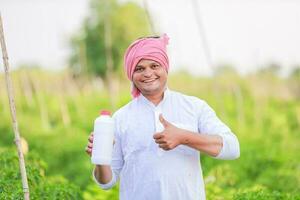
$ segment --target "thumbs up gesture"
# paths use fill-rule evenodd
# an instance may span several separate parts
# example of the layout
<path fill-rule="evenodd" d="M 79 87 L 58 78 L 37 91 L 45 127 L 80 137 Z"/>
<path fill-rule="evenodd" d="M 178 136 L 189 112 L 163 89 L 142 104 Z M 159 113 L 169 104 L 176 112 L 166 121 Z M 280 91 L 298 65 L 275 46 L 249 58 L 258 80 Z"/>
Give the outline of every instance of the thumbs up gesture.
<path fill-rule="evenodd" d="M 186 131 L 175 126 L 163 118 L 162 114 L 160 114 L 159 117 L 160 122 L 161 122 L 164 127 L 164 131 L 156 133 L 153 137 L 155 140 L 155 141 L 159 146 L 161 148 L 167 151 L 167 150 L 171 150 L 183 143 L 184 139 L 184 131 Z"/>

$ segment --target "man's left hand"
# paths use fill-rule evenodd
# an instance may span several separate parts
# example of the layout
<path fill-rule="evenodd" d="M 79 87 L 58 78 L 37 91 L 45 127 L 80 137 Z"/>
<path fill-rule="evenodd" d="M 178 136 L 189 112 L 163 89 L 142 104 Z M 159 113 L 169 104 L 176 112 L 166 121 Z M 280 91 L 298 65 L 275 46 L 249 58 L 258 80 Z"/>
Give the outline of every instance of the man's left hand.
<path fill-rule="evenodd" d="M 172 124 L 163 118 L 162 114 L 160 114 L 159 119 L 160 121 L 163 125 L 165 129 L 164 130 L 164 131 L 156 133 L 153 137 L 155 140 L 155 141 L 159 146 L 161 148 L 167 151 L 167 150 L 171 150 L 178 146 L 178 145 L 182 144 L 184 134 L 184 130 L 177 127 Z"/>

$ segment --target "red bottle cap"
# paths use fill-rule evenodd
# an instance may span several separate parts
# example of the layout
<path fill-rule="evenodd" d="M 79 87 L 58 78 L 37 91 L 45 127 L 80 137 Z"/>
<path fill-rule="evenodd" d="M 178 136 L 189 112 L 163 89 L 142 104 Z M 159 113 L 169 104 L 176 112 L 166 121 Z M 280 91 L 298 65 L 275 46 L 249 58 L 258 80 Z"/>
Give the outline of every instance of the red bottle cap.
<path fill-rule="evenodd" d="M 111 114 L 111 112 L 107 110 L 102 110 L 101 112 L 100 110 L 100 115 L 106 115 L 110 116 Z"/>

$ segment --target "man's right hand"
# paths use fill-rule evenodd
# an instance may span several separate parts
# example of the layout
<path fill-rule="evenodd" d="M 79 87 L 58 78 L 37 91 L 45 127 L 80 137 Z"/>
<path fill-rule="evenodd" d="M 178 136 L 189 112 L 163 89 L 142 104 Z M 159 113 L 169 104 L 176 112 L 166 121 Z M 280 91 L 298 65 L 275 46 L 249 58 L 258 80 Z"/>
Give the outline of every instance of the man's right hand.
<path fill-rule="evenodd" d="M 105 184 L 112 180 L 112 174 L 111 167 L 108 165 L 97 165 L 95 166 L 94 175 L 98 182 L 104 184 Z M 86 153 L 90 156 L 92 155 L 93 141 L 93 132 L 91 132 L 88 139 L 88 143 L 85 149 Z"/>
<path fill-rule="evenodd" d="M 93 141 L 93 133 L 92 131 L 90 135 L 89 135 L 87 147 L 85 149 L 86 153 L 90 156 L 92 155 Z"/>

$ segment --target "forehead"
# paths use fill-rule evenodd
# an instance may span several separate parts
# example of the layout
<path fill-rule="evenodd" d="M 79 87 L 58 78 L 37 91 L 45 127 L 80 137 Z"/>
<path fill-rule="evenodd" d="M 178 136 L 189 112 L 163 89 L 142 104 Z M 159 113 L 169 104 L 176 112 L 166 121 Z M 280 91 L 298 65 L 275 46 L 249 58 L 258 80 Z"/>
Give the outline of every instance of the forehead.
<path fill-rule="evenodd" d="M 137 66 L 146 66 L 155 64 L 159 65 L 159 63 L 153 60 L 147 59 L 141 59 L 137 64 Z"/>

